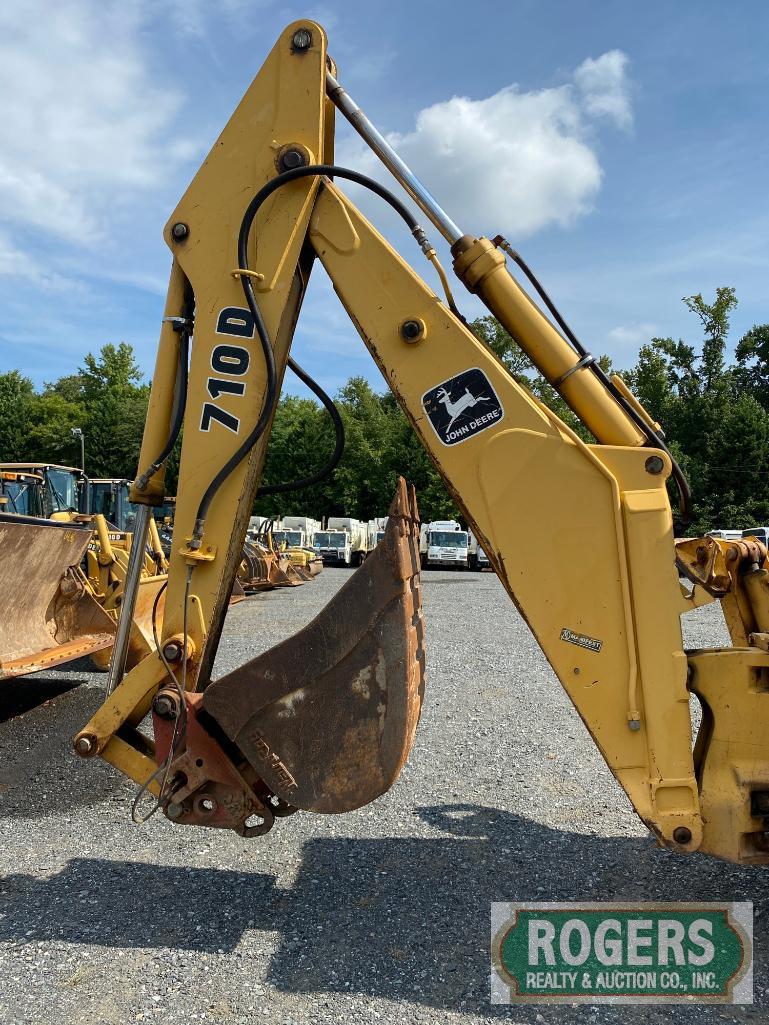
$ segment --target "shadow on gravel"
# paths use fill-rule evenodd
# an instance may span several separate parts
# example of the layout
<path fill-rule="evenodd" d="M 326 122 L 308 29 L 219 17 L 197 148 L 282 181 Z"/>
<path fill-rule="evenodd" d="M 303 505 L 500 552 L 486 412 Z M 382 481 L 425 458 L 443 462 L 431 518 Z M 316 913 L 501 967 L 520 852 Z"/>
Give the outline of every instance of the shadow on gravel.
<path fill-rule="evenodd" d="M 27 678 L 13 679 L 4 682 L 0 688 L 0 723 L 25 713 L 49 700 L 74 688 L 86 681 L 82 679 L 47 678 L 35 675 Z"/>
<path fill-rule="evenodd" d="M 0 723 L 0 817 L 41 819 L 48 815 L 98 803 L 118 792 L 124 796 L 126 784 L 122 777 L 99 759 L 84 760 L 76 756 L 71 745 L 73 736 L 88 721 L 103 699 L 103 691 L 75 674 L 48 679 L 32 676 L 0 684 L 0 694 L 4 700 L 23 702 L 28 688 L 31 696 L 45 695 L 43 704 L 34 703 L 29 710 Z M 4 691 L 10 687 L 16 696 L 10 699 Z"/>
<path fill-rule="evenodd" d="M 320 838 L 306 842 L 297 882 L 289 892 L 275 888 L 273 876 L 255 873 L 183 868 L 94 859 L 75 859 L 48 881 L 15 874 L 2 881 L 0 940 L 26 942 L 48 940 L 129 948 L 170 948 L 197 951 L 232 951 L 247 930 L 278 931 L 283 941 L 272 963 L 268 979 L 287 993 L 346 992 L 506 1019 L 510 1011 L 488 1004 L 489 905 L 492 900 L 697 900 L 751 900 L 762 910 L 767 877 L 759 869 L 740 869 L 704 857 L 689 859 L 668 854 L 644 839 L 595 837 L 551 829 L 516 815 L 486 807 L 459 805 L 421 809 L 417 814 L 443 834 L 425 838 Z M 647 1007 L 643 1011 L 644 1021 L 690 1020 L 689 1011 L 709 1015 L 718 1009 Z M 756 919 L 757 981 L 765 980 L 767 933 L 763 916 Z M 712 1016 L 737 1020 L 766 1020 L 765 1004 L 752 1007 Z M 585 1013 L 543 1006 L 538 1008 L 547 1022 Z M 616 1013 L 605 1007 L 602 1017 Z"/>

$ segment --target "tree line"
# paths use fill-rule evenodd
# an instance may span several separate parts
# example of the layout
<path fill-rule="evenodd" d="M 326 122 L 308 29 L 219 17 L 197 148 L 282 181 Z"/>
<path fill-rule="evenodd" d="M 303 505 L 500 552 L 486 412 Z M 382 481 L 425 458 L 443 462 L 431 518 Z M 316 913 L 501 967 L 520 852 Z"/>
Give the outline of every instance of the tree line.
<path fill-rule="evenodd" d="M 734 289 L 721 286 L 710 304 L 699 294 L 683 300 L 693 316 L 694 342 L 655 337 L 641 347 L 634 367 L 619 371 L 655 420 L 663 425 L 668 443 L 690 481 L 694 495 L 694 519 L 686 533 L 696 534 L 720 527 L 742 528 L 769 524 L 769 324 L 755 326 L 736 343 L 733 358 L 728 353 L 729 318 L 737 303 Z M 92 477 L 133 477 L 136 471 L 149 394 L 129 344 L 106 344 L 96 356 L 88 354 L 76 372 L 37 389 L 19 369 L 0 374 L 0 462 L 47 461 L 79 466 L 80 440 L 71 432 L 78 427 L 85 435 L 86 472 Z M 391 393 L 378 394 L 363 377 L 351 377 L 334 397 L 345 425 L 346 445 L 342 461 L 328 479 L 302 492 L 256 499 L 259 514 L 351 515 L 364 520 L 385 514 L 400 473 L 416 486 L 422 519 L 455 518 L 459 514 L 444 484 Z M 265 485 L 294 480 L 311 473 L 326 461 L 334 446 L 334 432 L 327 413 L 315 400 L 288 395 L 281 398 L 276 409 L 263 480 Z M 586 440 L 591 438 L 554 389 L 539 376 L 507 332 L 491 316 L 478 319 L 470 327 L 490 346 L 512 374 Z M 169 494 L 176 489 L 179 447 L 169 460 Z M 601 358 L 603 368 L 611 371 L 610 360 Z"/>

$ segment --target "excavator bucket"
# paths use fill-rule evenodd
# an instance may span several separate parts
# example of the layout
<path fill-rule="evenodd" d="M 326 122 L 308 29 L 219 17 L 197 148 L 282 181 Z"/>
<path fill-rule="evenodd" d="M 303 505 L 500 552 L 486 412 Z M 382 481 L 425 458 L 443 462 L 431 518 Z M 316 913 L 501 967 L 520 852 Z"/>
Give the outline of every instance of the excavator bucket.
<path fill-rule="evenodd" d="M 36 672 L 111 647 L 115 632 L 115 624 L 94 598 L 79 567 L 92 535 L 90 527 L 4 514 L 0 514 L 0 593 L 4 607 L 0 619 L 0 680 Z"/>
<path fill-rule="evenodd" d="M 420 590 L 418 514 L 413 489 L 409 497 L 402 478 L 390 510 L 385 538 L 313 622 L 296 635 L 207 687 L 201 702 L 275 795 L 295 808 L 325 813 L 340 813 L 360 807 L 390 789 L 408 756 L 420 713 L 424 687 L 424 637 Z"/>

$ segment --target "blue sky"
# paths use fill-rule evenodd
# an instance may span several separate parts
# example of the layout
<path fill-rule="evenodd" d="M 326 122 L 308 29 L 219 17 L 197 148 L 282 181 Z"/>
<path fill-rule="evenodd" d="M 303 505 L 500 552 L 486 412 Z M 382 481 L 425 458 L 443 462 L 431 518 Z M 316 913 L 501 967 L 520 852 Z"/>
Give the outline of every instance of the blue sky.
<path fill-rule="evenodd" d="M 764 2 L 645 3 L 512 0 L 505 2 L 334 2 L 307 8 L 258 0 L 66 0 L 8 0 L 0 11 L 0 371 L 18 367 L 38 384 L 75 370 L 84 355 L 107 342 L 130 341 L 147 376 L 151 372 L 170 260 L 160 232 L 173 207 L 285 24 L 306 15 L 326 25 L 341 80 L 378 126 L 392 138 L 451 215 L 468 233 L 503 234 L 527 257 L 589 349 L 610 354 L 619 367 L 632 365 L 638 346 L 655 334 L 696 337 L 698 327 L 680 299 L 701 290 L 708 298 L 719 284 L 735 286 L 740 303 L 732 321 L 733 342 L 753 324 L 769 320 L 766 304 L 769 226 L 767 202 L 769 71 L 765 58 L 769 8 Z M 363 374 L 380 387 L 378 372 L 317 268 L 295 339 L 294 356 L 332 392 L 352 374 Z M 361 205 L 432 284 L 428 265 L 377 203 L 360 196 Z M 341 133 L 339 159 L 371 172 L 372 161 L 351 135 Z M 482 312 L 475 300 L 458 294 L 460 305 L 470 317 Z"/>

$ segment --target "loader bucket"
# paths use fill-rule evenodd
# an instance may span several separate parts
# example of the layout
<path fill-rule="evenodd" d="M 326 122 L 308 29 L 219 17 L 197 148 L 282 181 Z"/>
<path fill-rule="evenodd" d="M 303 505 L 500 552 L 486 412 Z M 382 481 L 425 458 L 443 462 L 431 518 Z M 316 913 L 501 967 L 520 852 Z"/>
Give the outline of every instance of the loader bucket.
<path fill-rule="evenodd" d="M 300 632 L 230 674 L 209 685 L 203 694 L 202 708 L 214 718 L 275 795 L 296 808 L 326 813 L 341 813 L 362 806 L 388 790 L 397 777 L 409 753 L 421 708 L 424 685 L 424 643 L 419 570 L 419 535 L 416 502 L 401 479 L 392 507 L 384 540 L 317 617 Z"/>
<path fill-rule="evenodd" d="M 257 545 L 247 542 L 243 544 L 242 559 L 237 577 L 245 594 L 257 591 L 273 589 L 275 585 L 270 579 L 270 570 L 275 558 L 273 553 Z"/>
<path fill-rule="evenodd" d="M 288 556 L 256 543 L 245 542 L 243 546 L 241 569 L 238 576 L 245 592 L 273 589 L 277 587 L 298 586 L 307 581 L 301 574 L 297 573 Z"/>
<path fill-rule="evenodd" d="M 64 522 L 48 521 L 0 513 L 0 593 L 4 607 L 0 619 L 0 680 L 35 672 L 111 647 L 116 625 L 94 598 L 79 567 L 92 535 L 90 527 Z"/>

